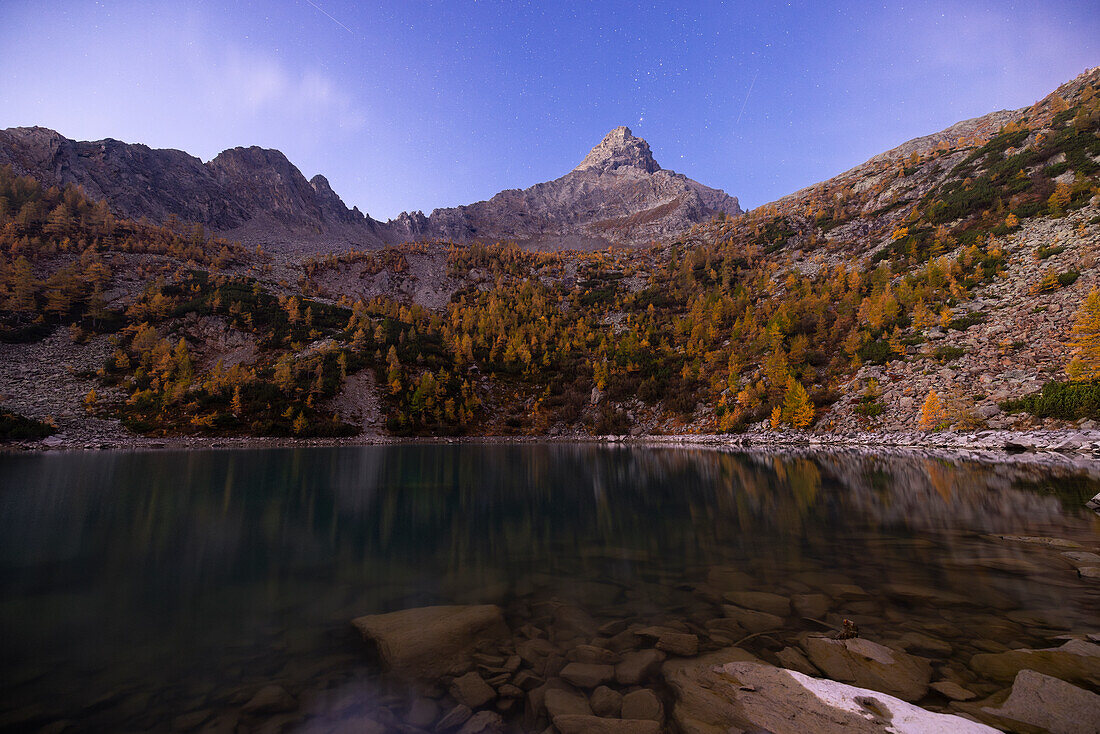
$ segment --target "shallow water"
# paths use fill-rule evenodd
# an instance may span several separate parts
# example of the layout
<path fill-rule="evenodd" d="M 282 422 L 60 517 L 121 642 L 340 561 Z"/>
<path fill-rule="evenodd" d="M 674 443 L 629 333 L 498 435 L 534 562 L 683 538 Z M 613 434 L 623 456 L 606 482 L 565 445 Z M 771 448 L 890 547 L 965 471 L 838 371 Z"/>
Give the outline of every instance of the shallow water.
<path fill-rule="evenodd" d="M 254 450 L 56 453 L 0 456 L 0 729 L 32 731 L 59 719 L 85 730 L 165 730 L 181 714 L 206 711 L 206 724 L 238 708 L 263 684 L 279 682 L 298 699 L 299 709 L 285 717 L 287 727 L 319 731 L 346 712 L 384 709 L 400 721 L 403 691 L 380 678 L 348 623 L 355 616 L 440 603 L 500 603 L 511 626 L 547 624 L 546 603 L 575 605 L 596 620 L 683 624 L 702 633 L 719 616 L 723 583 L 790 596 L 855 583 L 867 596 L 830 599 L 831 610 L 816 622 L 791 614 L 783 630 L 745 643 L 765 660 L 799 633 L 856 620 L 864 637 L 888 643 L 914 631 L 947 643 L 935 662 L 937 674 L 960 677 L 983 696 L 1001 687 L 974 677 L 966 663 L 975 652 L 1057 644 L 1059 636 L 1100 630 L 1100 581 L 1081 579 L 1057 549 L 1000 540 L 998 534 L 1057 537 L 1100 548 L 1100 521 L 1083 503 L 1100 489 L 1098 475 L 1010 465 L 951 464 L 940 460 L 829 454 L 784 457 L 699 450 L 568 445 L 480 445 L 474 444 Z M 730 643 L 702 635 L 704 650 Z"/>

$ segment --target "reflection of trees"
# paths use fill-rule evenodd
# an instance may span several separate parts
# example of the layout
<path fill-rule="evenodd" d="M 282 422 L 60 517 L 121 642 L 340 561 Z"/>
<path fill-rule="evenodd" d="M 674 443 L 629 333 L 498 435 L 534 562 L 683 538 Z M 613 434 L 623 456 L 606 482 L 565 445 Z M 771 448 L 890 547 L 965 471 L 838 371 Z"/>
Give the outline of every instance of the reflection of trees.
<path fill-rule="evenodd" d="M 0 541 L 9 578 L 34 583 L 18 569 L 54 563 L 82 584 L 105 572 L 135 578 L 155 594 L 194 592 L 217 581 L 275 576 L 332 564 L 398 565 L 434 571 L 483 565 L 520 570 L 611 547 L 662 557 L 698 558 L 783 545 L 789 553 L 792 538 L 811 547 L 848 532 L 881 527 L 909 531 L 961 529 L 1010 532 L 1025 524 L 1058 521 L 1064 512 L 1057 496 L 1030 491 L 1034 482 L 1051 480 L 1035 467 L 945 463 L 929 459 L 843 454 L 792 456 L 556 444 L 548 445 L 421 445 L 349 448 L 34 456 L 6 458 L 0 477 L 7 488 Z M 1059 480 L 1091 493 L 1096 482 L 1069 475 Z"/>

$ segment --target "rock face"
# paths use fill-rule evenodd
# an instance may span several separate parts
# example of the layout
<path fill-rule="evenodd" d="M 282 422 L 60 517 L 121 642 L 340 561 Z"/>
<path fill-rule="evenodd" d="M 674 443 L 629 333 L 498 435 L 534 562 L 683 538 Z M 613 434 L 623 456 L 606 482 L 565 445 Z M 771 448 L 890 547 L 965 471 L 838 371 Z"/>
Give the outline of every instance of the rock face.
<path fill-rule="evenodd" d="M 379 222 L 344 204 L 322 175 L 309 180 L 279 151 L 254 147 L 228 149 L 206 163 L 182 151 L 151 148 L 110 139 L 92 142 L 74 141 L 43 127 L 0 130 L 0 165 L 10 164 L 18 174 L 32 175 L 48 185 L 78 184 L 90 198 L 107 201 L 116 215 L 164 223 L 172 215 L 184 222 L 193 222 L 245 243 L 317 252 L 421 240 L 488 241 L 513 240 L 543 249 L 602 248 L 611 243 L 636 244 L 678 233 L 717 214 L 741 214 L 737 199 L 658 166 L 647 143 L 622 126 L 611 131 L 573 171 L 558 179 L 523 190 L 506 190 L 486 201 L 456 208 L 436 209 L 429 217 L 420 212 L 404 213 L 390 222 Z"/>
<path fill-rule="evenodd" d="M 885 694 L 832 681 L 812 678 L 799 673 L 753 662 L 733 662 L 722 665 L 700 664 L 679 666 L 667 677 L 677 696 L 673 717 L 680 730 L 688 734 L 724 734 L 730 731 L 766 731 L 775 734 L 871 734 L 877 732 L 906 734 L 992 734 L 995 729 L 957 716 L 933 713 Z"/>
<path fill-rule="evenodd" d="M 625 127 L 614 128 L 573 171 L 557 179 L 522 190 L 506 190 L 486 201 L 450 209 L 436 209 L 428 218 L 419 212 L 404 214 L 389 223 L 405 233 L 406 239 L 493 240 L 515 240 L 543 249 L 602 248 L 610 244 L 639 244 L 677 234 L 720 213 L 732 216 L 742 214 L 736 198 L 660 167 L 653 157 L 648 144 Z"/>
<path fill-rule="evenodd" d="M 0 165 L 10 164 L 17 173 L 31 175 L 48 185 L 76 184 L 92 199 L 105 200 L 116 214 L 129 218 L 163 222 L 173 215 L 181 221 L 199 223 L 212 230 L 249 239 L 247 235 L 270 234 L 274 239 L 312 236 L 320 232 L 351 234 L 366 244 L 383 242 L 374 230 L 377 224 L 354 209 L 349 210 L 321 176 L 309 182 L 280 151 L 256 147 L 228 149 L 207 164 L 180 150 L 160 149 L 108 139 L 94 142 L 72 141 L 49 129 L 32 127 L 0 130 Z"/>
<path fill-rule="evenodd" d="M 411 680 L 434 681 L 446 675 L 464 672 L 479 642 L 498 641 L 510 638 L 510 631 L 504 622 L 500 608 L 492 605 L 474 606 L 442 606 L 414 608 L 386 614 L 358 617 L 352 622 L 369 644 L 373 645 L 382 663 L 393 673 Z"/>

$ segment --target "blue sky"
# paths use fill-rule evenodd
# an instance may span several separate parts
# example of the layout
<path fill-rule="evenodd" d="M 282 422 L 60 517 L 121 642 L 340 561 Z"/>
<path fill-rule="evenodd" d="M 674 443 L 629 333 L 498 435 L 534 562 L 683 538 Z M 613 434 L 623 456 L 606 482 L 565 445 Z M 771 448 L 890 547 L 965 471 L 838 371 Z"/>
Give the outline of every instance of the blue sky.
<path fill-rule="evenodd" d="M 659 163 L 737 196 L 745 207 L 755 207 L 848 168 L 900 142 L 991 110 L 1027 105 L 1100 60 L 1100 14 L 1094 2 L 821 3 L 717 2 L 668 3 L 489 0 L 362 2 L 319 0 L 208 2 L 0 0 L 0 127 L 39 124 L 78 139 L 113 138 L 182 149 L 207 160 L 229 146 L 256 145 L 281 149 L 308 177 L 323 172 L 347 203 L 383 220 L 407 210 L 467 203 L 565 174 L 613 127 L 623 123 L 648 140 Z"/>

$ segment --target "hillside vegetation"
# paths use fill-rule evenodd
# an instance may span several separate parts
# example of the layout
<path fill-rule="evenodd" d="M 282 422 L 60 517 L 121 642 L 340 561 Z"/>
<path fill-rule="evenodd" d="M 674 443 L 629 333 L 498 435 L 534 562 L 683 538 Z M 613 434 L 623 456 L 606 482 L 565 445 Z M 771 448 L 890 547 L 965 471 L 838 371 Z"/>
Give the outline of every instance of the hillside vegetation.
<path fill-rule="evenodd" d="M 1100 417 L 1093 371 L 1077 369 L 1070 384 L 1063 370 L 1074 354 L 1089 359 L 1087 346 L 1072 331 L 1074 314 L 1095 286 L 1095 253 L 1100 247 L 1100 75 L 1094 69 L 988 134 L 912 143 L 910 152 L 876 160 L 769 206 L 696 226 L 676 241 L 639 250 L 543 254 L 504 244 L 423 243 L 314 259 L 291 267 L 173 220 L 160 226 L 120 219 L 73 187 L 58 190 L 0 168 L 0 339 L 7 354 L 65 328 L 72 344 L 104 344 L 105 360 L 76 369 L 90 386 L 80 410 L 148 435 L 346 436 L 361 430 L 347 409 L 348 378 L 369 375 L 378 392 L 386 430 L 396 434 L 507 434 L 738 431 L 761 424 L 824 428 L 1021 426 L 1039 418 L 1083 420 Z M 13 409 L 33 404 L 18 392 L 51 387 L 27 386 L 7 364 L 0 385 Z M 439 302 L 416 303 L 408 296 L 415 281 L 431 282 Z M 1061 401 L 1026 397 L 1050 380 Z"/>

